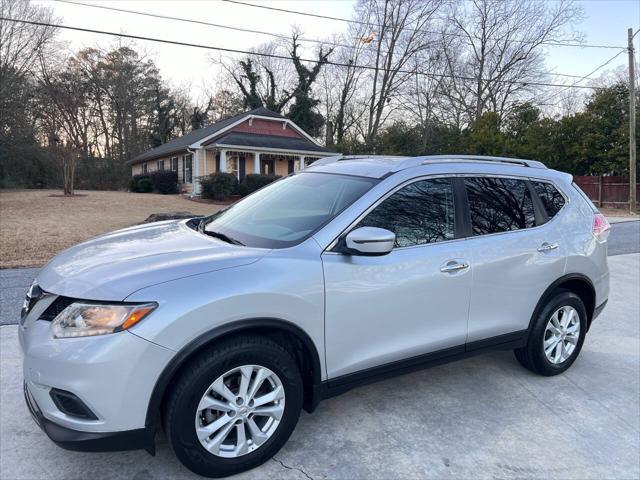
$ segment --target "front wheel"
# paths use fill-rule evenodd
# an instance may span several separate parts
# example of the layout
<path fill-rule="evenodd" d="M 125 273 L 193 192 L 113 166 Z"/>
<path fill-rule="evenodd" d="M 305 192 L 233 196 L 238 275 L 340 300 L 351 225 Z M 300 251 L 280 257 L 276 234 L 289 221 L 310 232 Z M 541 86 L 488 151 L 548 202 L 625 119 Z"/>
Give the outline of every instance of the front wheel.
<path fill-rule="evenodd" d="M 253 336 L 242 336 L 227 341 L 203 353 L 188 365 L 170 393 L 165 412 L 165 429 L 170 443 L 180 461 L 195 473 L 210 477 L 220 477 L 235 474 L 260 465 L 272 457 L 287 441 L 297 422 L 302 404 L 303 385 L 296 362 L 288 351 L 268 338 Z"/>
<path fill-rule="evenodd" d="M 587 326 L 587 316 L 584 304 L 576 294 L 568 291 L 558 291 L 536 317 L 533 322 L 526 346 L 514 351 L 517 360 L 528 369 L 536 373 L 547 376 L 557 375 L 568 369 L 576 359 L 582 347 L 585 338 Z"/>

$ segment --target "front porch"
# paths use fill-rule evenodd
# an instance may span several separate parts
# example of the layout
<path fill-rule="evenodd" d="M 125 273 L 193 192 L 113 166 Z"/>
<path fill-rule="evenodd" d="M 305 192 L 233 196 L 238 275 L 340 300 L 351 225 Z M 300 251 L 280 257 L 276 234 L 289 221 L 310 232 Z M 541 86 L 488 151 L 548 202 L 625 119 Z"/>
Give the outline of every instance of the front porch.
<path fill-rule="evenodd" d="M 255 174 L 285 176 L 303 169 L 309 166 L 324 155 L 314 155 L 303 152 L 278 152 L 262 150 L 244 149 L 231 149 L 216 147 L 202 147 L 195 151 L 193 157 L 193 168 L 192 195 L 196 196 L 200 195 L 200 186 L 199 177 L 209 175 L 216 172 L 224 172 L 234 174 L 240 183 L 247 174 Z"/>

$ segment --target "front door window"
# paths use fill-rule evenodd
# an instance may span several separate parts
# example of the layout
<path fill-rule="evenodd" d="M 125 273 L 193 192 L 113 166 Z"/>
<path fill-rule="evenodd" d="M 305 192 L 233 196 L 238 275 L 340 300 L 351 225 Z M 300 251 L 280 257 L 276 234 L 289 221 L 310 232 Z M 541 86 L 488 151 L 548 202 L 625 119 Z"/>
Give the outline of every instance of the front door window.
<path fill-rule="evenodd" d="M 360 222 L 358 226 L 366 226 L 382 228 L 392 231 L 396 234 L 396 247 L 406 247 L 454 239 L 455 234 L 453 188 L 449 179 L 439 178 L 414 182 L 402 188 L 381 203 Z"/>

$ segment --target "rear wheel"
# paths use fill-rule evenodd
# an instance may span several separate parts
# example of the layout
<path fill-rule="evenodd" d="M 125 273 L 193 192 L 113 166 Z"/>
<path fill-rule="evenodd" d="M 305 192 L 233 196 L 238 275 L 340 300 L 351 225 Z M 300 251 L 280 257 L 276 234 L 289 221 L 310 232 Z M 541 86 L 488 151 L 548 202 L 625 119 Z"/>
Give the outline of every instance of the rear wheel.
<path fill-rule="evenodd" d="M 541 375 L 552 376 L 563 372 L 570 367 L 577 357 L 582 347 L 586 333 L 587 321 L 586 310 L 582 301 L 575 293 L 562 290 L 557 292 L 535 318 L 525 347 L 515 350 L 515 356 L 521 364 L 530 370 Z"/>
<path fill-rule="evenodd" d="M 188 365 L 170 393 L 165 412 L 165 428 L 172 447 L 183 464 L 196 473 L 211 477 L 227 476 L 258 466 L 273 456 L 288 439 L 296 424 L 301 410 L 303 386 L 296 362 L 289 352 L 268 338 L 244 336 L 229 340 L 203 353 Z"/>

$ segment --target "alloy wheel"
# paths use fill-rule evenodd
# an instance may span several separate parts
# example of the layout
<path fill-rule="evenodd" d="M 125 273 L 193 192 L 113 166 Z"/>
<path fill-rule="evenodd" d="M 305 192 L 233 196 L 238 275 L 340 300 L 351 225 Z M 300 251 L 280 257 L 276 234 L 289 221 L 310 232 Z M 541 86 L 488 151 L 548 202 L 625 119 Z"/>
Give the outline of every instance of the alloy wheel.
<path fill-rule="evenodd" d="M 554 364 L 559 364 L 565 362 L 574 352 L 577 346 L 580 336 L 580 317 L 576 309 L 569 305 L 565 305 L 554 312 L 550 318 L 545 329 L 543 348 L 547 359 Z"/>
<path fill-rule="evenodd" d="M 284 414 L 285 400 L 284 386 L 278 376 L 268 368 L 256 365 L 244 365 L 230 370 L 219 377 L 208 387 L 201 399 L 196 410 L 195 425 L 196 433 L 200 442 L 205 449 L 214 455 L 227 458 L 236 458 L 254 451 L 262 445 L 274 434 Z"/>

